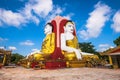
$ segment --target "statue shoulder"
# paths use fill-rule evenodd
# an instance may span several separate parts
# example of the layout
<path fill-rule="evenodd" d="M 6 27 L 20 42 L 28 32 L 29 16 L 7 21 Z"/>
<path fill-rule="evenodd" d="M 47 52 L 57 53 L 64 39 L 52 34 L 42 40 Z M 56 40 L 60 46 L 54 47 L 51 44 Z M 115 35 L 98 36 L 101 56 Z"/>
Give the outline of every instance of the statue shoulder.
<path fill-rule="evenodd" d="M 53 36 L 51 37 L 55 37 L 55 33 L 50 34 Z"/>
<path fill-rule="evenodd" d="M 55 35 L 55 33 L 50 33 L 53 35 Z"/>

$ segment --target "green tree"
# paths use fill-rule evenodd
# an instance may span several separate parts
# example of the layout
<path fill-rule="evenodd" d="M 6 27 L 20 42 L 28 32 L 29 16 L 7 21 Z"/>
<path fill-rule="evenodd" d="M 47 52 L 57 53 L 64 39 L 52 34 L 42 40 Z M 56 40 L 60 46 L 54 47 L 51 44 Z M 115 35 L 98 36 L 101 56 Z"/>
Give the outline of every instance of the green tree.
<path fill-rule="evenodd" d="M 120 44 L 120 35 L 118 38 L 113 41 L 116 46 L 119 46 Z"/>
<path fill-rule="evenodd" d="M 79 46 L 82 51 L 83 52 L 92 53 L 96 53 L 96 50 L 94 48 L 94 44 L 93 46 L 91 42 L 82 42 L 84 43 L 79 43 Z"/>
<path fill-rule="evenodd" d="M 84 43 L 79 43 L 79 46 L 83 53 L 84 52 L 91 53 L 97 55 L 98 55 L 99 58 L 102 56 L 99 54 L 100 53 L 95 50 L 97 49 L 94 49 L 94 45 L 90 42 L 82 42 Z"/>
<path fill-rule="evenodd" d="M 19 60 L 24 58 L 24 56 L 17 53 L 13 53 L 11 56 L 11 62 L 16 64 Z"/>

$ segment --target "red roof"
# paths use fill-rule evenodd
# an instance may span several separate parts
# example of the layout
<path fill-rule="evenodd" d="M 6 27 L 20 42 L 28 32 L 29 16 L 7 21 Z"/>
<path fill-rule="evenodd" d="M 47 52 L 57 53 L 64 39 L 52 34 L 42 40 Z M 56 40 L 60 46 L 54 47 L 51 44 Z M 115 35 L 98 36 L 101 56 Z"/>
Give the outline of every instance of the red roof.
<path fill-rule="evenodd" d="M 117 47 L 110 49 L 107 50 L 101 53 L 101 55 L 120 55 L 120 46 L 117 46 Z"/>

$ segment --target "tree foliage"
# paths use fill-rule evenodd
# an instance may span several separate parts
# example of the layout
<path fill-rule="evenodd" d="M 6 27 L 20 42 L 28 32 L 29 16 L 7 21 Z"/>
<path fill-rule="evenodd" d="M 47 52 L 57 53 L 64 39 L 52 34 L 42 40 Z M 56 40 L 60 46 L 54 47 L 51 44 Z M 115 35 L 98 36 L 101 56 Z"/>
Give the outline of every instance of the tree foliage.
<path fill-rule="evenodd" d="M 94 48 L 94 44 L 93 46 L 91 42 L 82 42 L 84 43 L 79 43 L 79 46 L 82 51 L 83 52 L 92 53 L 96 53 L 96 50 Z"/>
<path fill-rule="evenodd" d="M 120 44 L 120 35 L 118 38 L 113 41 L 116 46 L 119 46 Z"/>
<path fill-rule="evenodd" d="M 11 62 L 13 63 L 17 63 L 19 60 L 24 58 L 24 56 L 17 53 L 13 53 L 11 56 Z"/>
<path fill-rule="evenodd" d="M 102 56 L 99 54 L 100 53 L 95 50 L 97 49 L 94 49 L 94 45 L 90 42 L 82 42 L 84 43 L 79 43 L 79 46 L 83 53 L 84 52 L 91 53 L 97 55 L 98 55 L 99 58 Z"/>

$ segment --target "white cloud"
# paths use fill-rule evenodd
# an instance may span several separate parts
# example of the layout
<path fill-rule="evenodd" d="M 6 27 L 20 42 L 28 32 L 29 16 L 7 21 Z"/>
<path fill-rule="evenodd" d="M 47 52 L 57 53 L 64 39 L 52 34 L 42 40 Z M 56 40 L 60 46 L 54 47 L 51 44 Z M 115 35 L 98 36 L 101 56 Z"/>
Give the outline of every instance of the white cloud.
<path fill-rule="evenodd" d="M 0 8 L 0 25 L 2 25 L 6 24 L 11 26 L 20 27 L 18 26 L 23 25 L 27 23 L 32 20 L 34 22 L 37 24 L 39 24 L 40 20 L 38 17 L 35 16 L 38 16 L 44 18 L 47 16 L 52 9 L 53 7 L 52 0 L 29 0 L 25 5 L 25 7 L 20 10 L 17 11 L 19 12 L 14 12 L 10 10 L 7 10 Z"/>
<path fill-rule="evenodd" d="M 87 29 L 88 30 L 85 30 L 79 31 L 80 35 L 80 37 L 86 40 L 90 38 L 94 38 L 98 37 L 101 32 L 103 27 L 104 27 L 105 23 L 109 18 L 109 14 L 111 10 L 109 6 L 106 5 L 101 3 L 102 2 L 98 2 L 95 6 L 95 7 L 94 11 L 89 14 L 90 16 L 87 21 L 86 25 L 85 25 Z"/>
<path fill-rule="evenodd" d="M 101 52 L 105 51 L 110 48 L 112 48 L 114 47 L 108 44 L 99 44 L 98 47 L 97 51 Z"/>
<path fill-rule="evenodd" d="M 113 24 L 111 26 L 115 31 L 116 32 L 120 32 L 120 10 L 116 12 L 113 18 Z"/>
<path fill-rule="evenodd" d="M 48 16 L 47 15 L 46 22 L 48 22 L 52 20 L 52 19 L 59 15 L 62 15 L 62 14 L 65 10 L 65 8 L 62 8 L 58 6 L 54 6 L 53 9 Z M 68 19 L 68 20 L 72 19 L 70 18 L 75 14 L 71 13 L 66 14 L 68 15 L 63 15 L 64 18 Z"/>
<path fill-rule="evenodd" d="M 8 49 L 11 50 L 17 50 L 17 48 L 13 46 L 9 46 Z"/>
<path fill-rule="evenodd" d="M 5 49 L 5 47 L 1 46 L 0 45 L 0 49 Z"/>
<path fill-rule="evenodd" d="M 100 44 L 99 47 L 108 47 L 110 45 L 108 44 Z"/>
<path fill-rule="evenodd" d="M 31 50 L 33 51 L 31 52 L 40 51 L 40 50 L 35 48 Z"/>
<path fill-rule="evenodd" d="M 38 15 L 42 17 L 45 16 L 47 16 L 50 11 L 51 11 L 53 7 L 52 2 L 52 0 L 31 0 L 31 5 L 34 12 Z M 35 4 L 34 5 L 34 3 L 35 3 Z"/>
<path fill-rule="evenodd" d="M 65 18 L 69 20 L 71 20 L 71 17 L 75 14 L 71 13 L 65 16 L 62 16 Z"/>
<path fill-rule="evenodd" d="M 27 40 L 23 42 L 20 42 L 20 46 L 21 45 L 31 46 L 35 44 L 31 41 L 29 40 L 28 40 Z"/>
<path fill-rule="evenodd" d="M 19 13 L 13 12 L 9 10 L 0 9 L 0 19 L 3 23 L 4 24 L 5 23 L 9 25 L 19 26 L 21 24 L 25 23 L 25 18 Z"/>
<path fill-rule="evenodd" d="M 30 0 L 24 5 L 26 6 L 22 8 L 16 12 L 15 12 L 11 10 L 6 10 L 2 8 L 0 8 L 0 26 L 4 26 L 2 25 L 6 24 L 10 26 L 19 27 L 26 24 L 30 22 L 34 22 L 37 26 L 39 24 L 41 19 L 43 19 L 47 21 L 49 21 L 55 17 L 56 16 L 62 14 L 65 8 L 62 8 L 56 5 L 53 5 L 53 4 L 52 0 Z M 69 18 L 73 15 L 69 14 L 63 17 L 66 17 L 67 19 L 71 19 Z M 22 1 L 24 0 L 19 0 Z"/>
<path fill-rule="evenodd" d="M 52 20 L 55 16 L 60 15 L 63 11 L 63 9 L 57 6 L 52 7 L 54 8 L 47 17 L 46 19 L 45 17 L 46 21 L 47 22 L 48 22 Z"/>
<path fill-rule="evenodd" d="M 63 10 L 59 7 L 58 6 L 55 12 L 55 14 L 59 14 L 62 13 Z"/>
<path fill-rule="evenodd" d="M 24 17 L 26 20 L 26 22 L 30 22 L 28 21 L 31 20 L 37 24 L 39 24 L 40 21 L 39 20 L 36 16 L 32 14 L 32 9 L 33 11 L 32 6 L 32 4 L 31 3 L 27 3 L 25 6 L 25 8 L 19 12 L 24 16 Z"/>
<path fill-rule="evenodd" d="M 7 41 L 9 39 L 0 37 L 0 42 L 5 41 Z"/>

